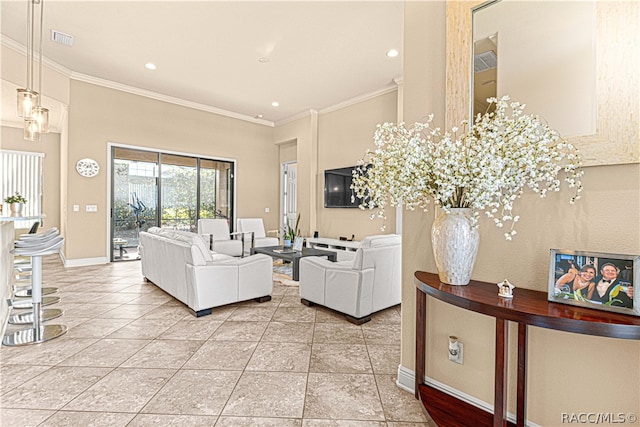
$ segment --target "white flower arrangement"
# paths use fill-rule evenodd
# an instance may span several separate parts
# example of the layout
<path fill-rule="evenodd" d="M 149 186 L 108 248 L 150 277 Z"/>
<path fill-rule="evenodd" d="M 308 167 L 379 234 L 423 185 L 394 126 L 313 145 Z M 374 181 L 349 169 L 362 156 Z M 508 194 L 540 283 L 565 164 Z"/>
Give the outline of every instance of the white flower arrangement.
<path fill-rule="evenodd" d="M 575 191 L 570 200 L 571 205 L 580 197 L 582 170 L 580 157 L 576 148 L 564 140 L 536 116 L 524 114 L 525 105 L 515 102 L 509 102 L 510 98 L 506 96 L 500 99 L 489 98 L 490 111 L 478 117 L 467 133 L 468 121 L 462 121 L 462 131 L 455 127 L 444 133 L 433 125 L 433 114 L 424 122 L 407 127 L 404 123 L 378 125 L 374 136 L 375 151 L 368 150 L 354 172 L 352 184 L 354 195 L 362 200 L 361 209 L 377 209 L 377 216 L 384 219 L 386 207 L 404 204 L 407 209 L 427 209 L 432 200 L 446 211 L 452 208 L 469 208 L 474 212 L 473 219 L 475 226 L 482 211 L 500 228 L 511 224 L 504 237 L 509 241 L 516 233 L 514 227 L 520 216 L 513 215 L 513 206 L 526 186 L 544 198 L 549 192 L 559 191 L 561 186 L 560 173 L 564 172 L 564 182 Z"/>

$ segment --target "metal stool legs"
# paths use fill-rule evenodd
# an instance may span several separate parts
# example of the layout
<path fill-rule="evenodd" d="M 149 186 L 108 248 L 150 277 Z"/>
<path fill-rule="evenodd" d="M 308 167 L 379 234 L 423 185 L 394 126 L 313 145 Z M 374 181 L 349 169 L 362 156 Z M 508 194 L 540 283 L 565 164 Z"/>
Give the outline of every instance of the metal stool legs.
<path fill-rule="evenodd" d="M 33 317 L 32 327 L 17 331 L 4 337 L 2 343 L 8 346 L 16 346 L 41 343 L 63 335 L 67 332 L 67 327 L 63 325 L 42 325 L 46 318 L 43 308 L 42 285 L 42 256 L 57 253 L 65 240 L 61 237 L 54 239 L 47 239 L 40 245 L 30 245 L 26 247 L 18 248 L 14 249 L 13 253 L 32 256 L 32 295 Z"/>

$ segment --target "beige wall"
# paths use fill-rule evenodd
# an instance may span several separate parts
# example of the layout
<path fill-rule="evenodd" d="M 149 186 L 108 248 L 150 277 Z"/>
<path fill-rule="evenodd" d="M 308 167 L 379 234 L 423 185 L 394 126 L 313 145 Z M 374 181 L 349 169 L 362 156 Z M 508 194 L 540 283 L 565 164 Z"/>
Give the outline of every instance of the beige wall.
<path fill-rule="evenodd" d="M 563 248 L 602 252 L 640 254 L 640 233 L 638 213 L 640 209 L 640 164 L 586 168 L 583 197 L 574 207 L 568 204 L 569 192 L 563 191 L 542 200 L 527 192 L 517 205 L 521 217 L 516 238 L 511 242 L 504 241 L 501 232 L 486 220 L 480 223 L 481 242 L 473 278 L 494 283 L 507 278 L 519 287 L 547 291 L 549 248 Z M 579 335 L 531 327 L 529 332 L 528 418 L 539 425 L 560 425 L 562 412 L 611 412 L 640 413 L 640 342 Z M 491 318 L 456 308 L 429 298 L 427 321 L 427 375 L 449 386 L 489 403 L 493 402 L 493 370 L 494 322 Z M 432 112 L 441 117 L 442 105 L 436 100 L 444 98 L 444 57 L 441 52 L 444 40 L 442 3 L 419 3 L 407 2 L 405 12 L 404 112 L 406 121 Z M 403 318 L 401 364 L 410 369 L 414 368 L 415 338 L 415 288 L 412 282 L 415 270 L 435 271 L 429 241 L 433 212 L 405 214 L 403 224 Z M 464 365 L 457 365 L 447 361 L 447 335 L 457 335 L 465 345 Z M 515 324 L 511 324 L 509 395 L 515 396 Z M 515 405 L 511 399 L 508 411 L 515 412 Z M 431 60 L 423 59 L 429 51 Z"/>
<path fill-rule="evenodd" d="M 60 134 L 54 133 L 42 134 L 40 142 L 34 142 L 23 140 L 23 128 L 17 128 L 2 126 L 0 135 L 1 141 L 0 148 L 10 150 L 27 152 L 44 153 L 45 155 L 43 162 L 43 212 L 46 216 L 42 223 L 43 228 L 60 227 Z"/>
<path fill-rule="evenodd" d="M 444 41 L 444 4 L 440 2 L 406 2 L 405 8 L 404 65 L 403 90 L 403 120 L 408 123 L 424 119 L 428 114 L 433 113 L 437 124 L 442 127 L 444 120 L 444 80 L 445 76 L 444 69 L 445 46 Z M 413 283 L 413 274 L 418 268 L 433 272 L 435 268 L 430 241 L 430 231 L 433 220 L 433 209 L 427 213 L 404 210 L 403 215 L 403 279 L 402 302 L 402 352 L 401 365 L 413 369 L 415 362 L 415 287 Z"/>
<path fill-rule="evenodd" d="M 350 208 L 324 208 L 324 170 L 354 166 L 364 155 L 367 149 L 374 150 L 373 137 L 378 123 L 395 122 L 397 115 L 397 91 L 390 92 L 350 106 L 324 114 L 319 116 L 318 149 L 317 192 L 316 205 L 318 214 L 317 229 L 321 237 L 337 238 L 341 236 L 350 237 L 354 234 L 357 241 L 369 235 L 395 233 L 395 209 L 388 209 L 385 230 L 381 231 L 383 221 L 379 219 L 370 220 L 369 216 L 373 211 Z"/>
<path fill-rule="evenodd" d="M 278 144 L 279 154 L 279 159 L 280 163 L 285 163 L 296 162 L 297 158 L 297 145 L 296 141 L 289 141 L 291 142 L 286 142 Z"/>
<path fill-rule="evenodd" d="M 65 172 L 68 176 L 68 218 L 66 259 L 106 257 L 107 236 L 107 142 L 186 153 L 227 158 L 237 160 L 236 182 L 237 188 L 237 217 L 263 217 L 267 229 L 277 228 L 277 209 L 279 190 L 278 149 L 272 144 L 273 128 L 154 100 L 82 82 L 72 81 L 69 120 L 68 166 Z M 75 172 L 74 166 L 78 159 L 92 157 L 101 165 L 101 173 L 95 178 L 83 178 Z M 72 212 L 72 204 L 98 204 L 98 213 Z M 266 207 L 270 207 L 270 213 L 263 212 Z"/>
<path fill-rule="evenodd" d="M 368 235 L 395 232 L 395 210 L 387 212 L 386 230 L 381 232 L 382 220 L 369 221 L 370 212 L 353 209 L 324 208 L 324 170 L 352 166 L 363 157 L 366 150 L 374 148 L 373 137 L 377 123 L 396 120 L 397 98 L 397 91 L 394 90 L 359 103 L 333 111 L 321 114 L 311 110 L 309 116 L 276 127 L 274 131 L 274 141 L 280 148 L 280 161 L 297 160 L 298 211 L 301 215 L 300 228 L 303 235 L 310 235 L 317 230 L 320 236 L 334 238 L 355 235 L 357 241 Z M 295 147 L 295 156 L 291 151 Z"/>

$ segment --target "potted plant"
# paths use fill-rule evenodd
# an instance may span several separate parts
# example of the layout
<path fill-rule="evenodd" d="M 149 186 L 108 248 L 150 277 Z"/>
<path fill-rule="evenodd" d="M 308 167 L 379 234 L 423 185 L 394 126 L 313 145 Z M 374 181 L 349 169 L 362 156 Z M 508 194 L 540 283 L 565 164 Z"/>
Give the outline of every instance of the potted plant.
<path fill-rule="evenodd" d="M 291 227 L 288 219 L 284 232 L 283 237 L 285 247 L 290 247 L 295 240 L 300 234 L 299 225 L 300 218 L 300 214 L 298 214 L 295 224 L 295 227 Z"/>
<path fill-rule="evenodd" d="M 13 195 L 7 196 L 4 201 L 9 205 L 13 216 L 18 215 L 22 212 L 24 205 L 27 201 L 20 193 L 16 191 Z"/>

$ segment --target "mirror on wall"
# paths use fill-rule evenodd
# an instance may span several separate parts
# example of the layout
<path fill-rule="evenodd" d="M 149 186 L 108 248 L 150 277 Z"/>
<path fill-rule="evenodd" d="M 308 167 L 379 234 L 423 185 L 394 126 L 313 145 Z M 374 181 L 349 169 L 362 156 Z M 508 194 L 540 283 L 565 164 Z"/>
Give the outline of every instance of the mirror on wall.
<path fill-rule="evenodd" d="M 495 108 L 495 104 L 488 104 L 487 99 L 493 97 L 497 97 L 497 64 L 498 60 L 497 53 L 497 44 L 498 34 L 495 33 L 478 40 L 474 39 L 473 46 L 473 77 L 472 81 L 473 93 L 473 100 L 472 111 L 473 121 L 474 123 L 478 114 L 484 114 L 490 112 Z"/>
<path fill-rule="evenodd" d="M 640 162 L 640 118 L 640 32 L 636 31 L 640 23 L 640 2 L 629 1 L 611 2 L 585 1 L 567 2 L 524 2 L 516 0 L 501 0 L 482 4 L 472 11 L 473 61 L 471 65 L 471 109 L 474 115 L 486 111 L 486 95 L 499 97 L 506 95 L 526 105 L 526 112 L 538 115 L 581 151 L 584 166 Z M 476 72 L 480 58 L 486 63 L 486 69 Z"/>
<path fill-rule="evenodd" d="M 505 0 L 494 3 L 475 11 L 473 15 L 474 69 L 473 89 L 474 97 L 474 115 L 486 111 L 486 95 L 497 96 L 509 95 L 513 99 L 527 104 L 527 111 L 539 115 L 566 138 L 595 133 L 595 64 L 596 2 L 524 2 Z M 482 58 L 494 59 L 494 68 L 477 71 Z"/>

